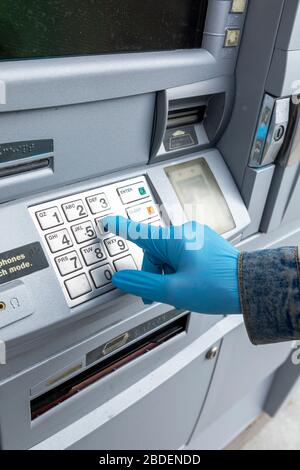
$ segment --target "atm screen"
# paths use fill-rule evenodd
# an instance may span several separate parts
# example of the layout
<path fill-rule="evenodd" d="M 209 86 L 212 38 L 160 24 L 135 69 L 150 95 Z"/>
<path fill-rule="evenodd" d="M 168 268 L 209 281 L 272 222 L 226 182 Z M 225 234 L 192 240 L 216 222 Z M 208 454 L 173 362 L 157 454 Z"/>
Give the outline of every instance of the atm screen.
<path fill-rule="evenodd" d="M 0 0 L 0 60 L 10 59 L 54 57 L 108 53 L 150 51 L 199 48 L 201 44 L 207 7 L 207 0 L 75 0 Z"/>

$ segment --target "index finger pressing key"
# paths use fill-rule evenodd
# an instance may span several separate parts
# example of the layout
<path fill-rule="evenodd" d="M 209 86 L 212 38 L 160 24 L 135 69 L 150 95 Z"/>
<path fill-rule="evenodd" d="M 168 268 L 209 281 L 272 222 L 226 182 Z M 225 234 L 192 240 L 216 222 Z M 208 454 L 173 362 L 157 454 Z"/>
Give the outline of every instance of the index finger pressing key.
<path fill-rule="evenodd" d="M 152 244 L 152 240 L 161 238 L 163 228 L 149 224 L 137 223 L 131 220 L 125 218 L 121 216 L 108 216 L 102 219 L 104 231 L 114 233 L 119 236 L 125 239 L 134 243 L 144 250 L 151 250 Z"/>

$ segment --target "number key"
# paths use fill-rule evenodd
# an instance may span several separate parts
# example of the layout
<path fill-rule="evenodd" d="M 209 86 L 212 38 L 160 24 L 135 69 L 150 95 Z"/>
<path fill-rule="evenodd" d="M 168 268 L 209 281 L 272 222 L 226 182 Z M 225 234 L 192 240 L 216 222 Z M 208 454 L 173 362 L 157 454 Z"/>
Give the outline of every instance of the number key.
<path fill-rule="evenodd" d="M 128 250 L 128 247 L 126 243 L 122 238 L 118 237 L 113 237 L 106 239 L 104 242 L 108 251 L 110 255 L 110 256 L 114 256 L 118 254 L 122 253 Z"/>
<path fill-rule="evenodd" d="M 67 229 L 62 229 L 62 230 L 55 232 L 49 233 L 51 234 L 46 235 L 46 239 L 52 253 L 55 253 L 64 249 L 72 247 L 73 245 Z"/>
<path fill-rule="evenodd" d="M 58 268 L 61 275 L 64 276 L 73 272 L 80 270 L 82 267 L 81 263 L 75 250 L 71 252 L 56 258 L 55 260 Z"/>
<path fill-rule="evenodd" d="M 58 226 L 63 224 L 63 221 L 59 211 L 57 207 L 52 207 L 47 209 L 36 212 L 36 216 L 42 229 L 43 230 L 44 230 Z"/>
<path fill-rule="evenodd" d="M 92 214 L 96 214 L 107 210 L 111 208 L 109 204 L 106 196 L 104 193 L 100 193 L 100 194 L 87 197 L 87 202 L 92 213 Z"/>
<path fill-rule="evenodd" d="M 81 251 L 82 255 L 87 266 L 97 263 L 98 263 L 106 259 L 106 256 L 103 249 L 102 245 L 99 243 L 95 243 L 82 248 Z"/>
<path fill-rule="evenodd" d="M 83 203 L 82 200 L 78 200 L 64 204 L 63 205 L 62 207 L 68 221 L 71 222 L 78 219 L 85 217 L 88 215 Z"/>
<path fill-rule="evenodd" d="M 72 227 L 72 231 L 74 235 L 77 242 L 78 243 L 82 243 L 89 240 L 96 238 L 96 234 L 93 226 L 91 222 L 89 221 L 73 226 Z"/>
<path fill-rule="evenodd" d="M 99 288 L 111 283 L 112 278 L 113 274 L 113 270 L 109 264 L 105 264 L 105 265 L 95 269 L 91 271 L 91 275 L 96 288 Z"/>

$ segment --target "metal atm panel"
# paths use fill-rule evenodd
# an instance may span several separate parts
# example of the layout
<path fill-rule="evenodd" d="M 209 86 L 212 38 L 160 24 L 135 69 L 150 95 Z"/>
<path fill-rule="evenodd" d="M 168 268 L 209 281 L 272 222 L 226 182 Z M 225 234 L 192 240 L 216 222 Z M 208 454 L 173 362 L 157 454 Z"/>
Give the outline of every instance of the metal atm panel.
<path fill-rule="evenodd" d="M 218 380 L 216 363 L 225 364 L 222 372 L 227 378 L 230 367 L 229 357 L 242 320 L 240 316 L 223 318 L 222 312 L 214 317 L 177 310 L 174 306 L 159 304 L 144 305 L 142 300 L 111 288 L 111 271 L 125 266 L 123 260 L 131 256 L 131 267 L 140 267 L 142 252 L 133 246 L 109 242 L 111 236 L 102 234 L 100 218 L 104 215 L 120 213 L 138 221 L 177 225 L 189 220 L 167 170 L 182 166 L 190 168 L 200 160 L 215 189 L 230 214 L 230 223 L 222 235 L 236 245 L 244 236 L 251 220 L 241 192 L 242 183 L 239 177 L 247 166 L 234 125 L 234 134 L 229 125 L 235 98 L 241 98 L 236 69 L 239 51 L 248 44 L 243 33 L 263 28 L 267 20 L 269 34 L 264 46 L 272 55 L 271 38 L 275 33 L 283 0 L 278 0 L 268 16 L 252 14 L 258 9 L 264 11 L 271 1 L 236 2 L 229 0 L 209 0 L 204 16 L 207 22 L 199 24 L 201 48 L 198 43 L 174 50 L 153 50 L 104 54 L 65 56 L 31 60 L 1 60 L 0 65 L 0 117 L 1 131 L 0 154 L 0 192 L 2 225 L 0 258 L 4 265 L 12 264 L 13 271 L 19 271 L 18 256 L 26 256 L 25 271 L 10 281 L 3 273 L 0 290 L 9 304 L 12 296 L 20 298 L 17 312 L 2 310 L 1 337 L 5 342 L 7 363 L 0 367 L 0 445 L 2 449 L 19 448 L 177 448 L 187 445 L 195 434 L 206 399 L 218 392 L 213 386 Z M 273 358 L 268 350 L 261 379 L 285 360 L 285 350 Z M 243 356 L 238 359 L 255 369 L 257 357 L 248 353 L 248 339 L 241 336 Z M 31 257 L 43 254 L 44 263 L 34 271 L 26 257 L 29 244 Z M 259 104 L 249 115 L 250 124 L 244 127 L 253 131 L 259 117 Z M 229 154 L 219 138 L 228 131 L 229 150 L 239 150 Z M 237 391 L 236 400 L 241 399 L 245 389 Z M 205 209 L 210 209 L 208 196 Z"/>
<path fill-rule="evenodd" d="M 299 197 L 299 95 L 299 79 L 298 74 L 300 59 L 299 40 L 299 17 L 300 7 L 298 2 L 293 2 L 285 6 L 280 32 L 278 36 L 273 58 L 267 80 L 266 86 L 270 93 L 280 97 L 288 96 L 290 100 L 290 104 L 289 123 L 284 143 L 277 159 L 273 182 L 270 191 L 261 227 L 263 231 L 270 232 L 282 226 L 288 226 L 299 219 L 298 203 Z"/>

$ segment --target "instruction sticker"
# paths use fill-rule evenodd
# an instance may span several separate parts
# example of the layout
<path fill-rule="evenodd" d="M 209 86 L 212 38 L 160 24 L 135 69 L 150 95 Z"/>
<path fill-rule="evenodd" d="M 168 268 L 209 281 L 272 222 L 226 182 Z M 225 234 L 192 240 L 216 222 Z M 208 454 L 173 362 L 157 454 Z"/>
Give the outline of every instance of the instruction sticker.
<path fill-rule="evenodd" d="M 1 284 L 26 276 L 40 270 L 47 268 L 49 265 L 46 258 L 40 243 L 38 241 L 30 244 L 23 246 L 1 253 L 0 254 L 0 284 Z"/>

